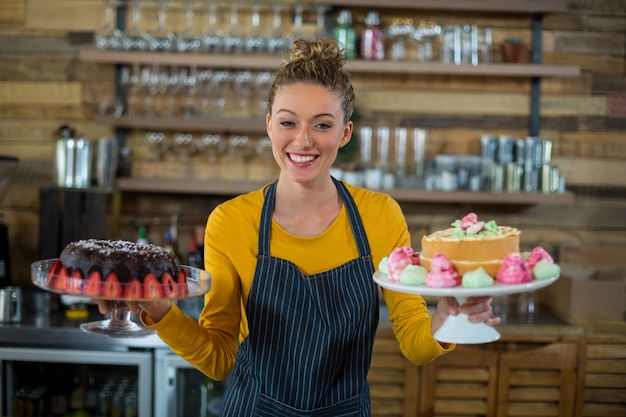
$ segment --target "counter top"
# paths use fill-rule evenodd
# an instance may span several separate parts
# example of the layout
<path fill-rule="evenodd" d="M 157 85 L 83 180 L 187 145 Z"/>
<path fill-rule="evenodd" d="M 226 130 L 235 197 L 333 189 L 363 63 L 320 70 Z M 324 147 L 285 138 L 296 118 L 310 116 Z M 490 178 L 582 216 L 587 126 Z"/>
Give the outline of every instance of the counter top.
<path fill-rule="evenodd" d="M 28 313 L 24 314 L 20 323 L 10 324 L 0 324 L 0 345 L 21 345 L 71 348 L 95 348 L 103 350 L 127 350 L 131 348 L 143 349 L 168 348 L 157 335 L 135 338 L 116 338 L 84 332 L 80 328 L 81 323 L 103 320 L 107 318 L 98 312 L 94 305 L 89 307 L 89 318 L 81 320 L 67 319 L 61 310 L 54 311 L 48 316 L 36 316 Z"/>
<path fill-rule="evenodd" d="M 155 335 L 137 338 L 116 338 L 86 333 L 80 329 L 80 324 L 87 322 L 102 320 L 107 318 L 100 314 L 94 306 L 90 306 L 89 317 L 84 320 L 73 320 L 66 318 L 62 311 L 55 311 L 46 317 L 39 317 L 26 313 L 20 323 L 12 324 L 0 324 L 0 345 L 40 346 L 66 348 L 82 348 L 106 350 L 161 349 L 170 349 Z M 626 337 L 626 322 L 622 321 L 601 322 L 593 321 L 581 323 L 569 323 L 547 310 L 543 310 L 543 314 L 539 316 L 534 323 L 521 323 L 511 316 L 508 322 L 497 327 L 502 336 L 503 341 L 511 340 L 530 339 L 536 340 L 545 339 L 564 339 L 583 336 L 605 337 L 621 336 Z M 387 317 L 387 311 L 384 305 L 381 309 L 378 333 L 387 335 L 391 333 L 391 324 Z M 135 322 L 137 317 L 132 317 Z"/>

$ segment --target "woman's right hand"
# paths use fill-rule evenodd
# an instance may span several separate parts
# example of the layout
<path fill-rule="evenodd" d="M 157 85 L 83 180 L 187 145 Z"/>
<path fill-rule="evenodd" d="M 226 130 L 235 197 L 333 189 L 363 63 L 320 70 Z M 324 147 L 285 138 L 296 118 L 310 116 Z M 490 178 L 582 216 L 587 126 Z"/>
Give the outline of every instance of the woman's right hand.
<path fill-rule="evenodd" d="M 127 301 L 125 302 L 130 312 L 134 314 L 138 314 L 143 309 L 146 313 L 155 323 L 160 321 L 170 310 L 172 302 L 166 298 L 160 298 L 160 299 L 140 301 L 142 302 Z M 112 303 L 115 301 L 102 299 L 93 300 L 98 306 L 99 312 L 104 315 L 111 311 Z"/>

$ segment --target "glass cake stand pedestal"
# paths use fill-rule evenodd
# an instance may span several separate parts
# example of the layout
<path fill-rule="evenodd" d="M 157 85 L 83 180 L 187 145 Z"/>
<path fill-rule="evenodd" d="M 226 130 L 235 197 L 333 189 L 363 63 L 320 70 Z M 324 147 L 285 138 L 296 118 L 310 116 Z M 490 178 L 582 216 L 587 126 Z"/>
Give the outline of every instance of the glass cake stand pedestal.
<path fill-rule="evenodd" d="M 468 288 L 462 287 L 438 288 L 428 287 L 424 285 L 407 285 L 394 281 L 389 280 L 386 275 L 376 272 L 373 277 L 375 282 L 382 287 L 394 291 L 405 293 L 439 297 L 454 297 L 460 305 L 464 304 L 468 297 L 506 295 L 536 290 L 547 286 L 558 280 L 558 275 L 547 279 L 537 280 L 522 284 L 501 284 L 496 282 L 493 286 L 481 288 Z M 473 323 L 469 321 L 467 314 L 461 313 L 456 316 L 450 315 L 434 335 L 435 339 L 445 343 L 468 344 L 476 344 L 493 342 L 499 340 L 500 334 L 495 328 L 484 323 Z"/>
<path fill-rule="evenodd" d="M 186 272 L 186 283 L 177 283 L 170 296 L 145 298 L 141 297 L 109 297 L 100 295 L 96 296 L 84 293 L 84 279 L 61 276 L 56 273 L 51 272 L 53 266 L 58 259 L 48 259 L 35 262 L 31 265 L 31 280 L 38 287 L 54 293 L 88 297 L 97 300 L 108 300 L 110 304 L 110 318 L 104 320 L 84 323 L 79 326 L 85 332 L 119 338 L 131 338 L 144 337 L 153 334 L 154 330 L 141 325 L 131 320 L 131 313 L 126 302 L 140 302 L 154 301 L 159 298 L 176 299 L 184 299 L 204 295 L 211 289 L 211 274 L 203 270 L 183 265 L 182 269 Z M 121 288 L 121 294 L 125 293 L 124 284 L 120 284 Z M 100 287 L 104 288 L 105 283 L 101 282 Z"/>

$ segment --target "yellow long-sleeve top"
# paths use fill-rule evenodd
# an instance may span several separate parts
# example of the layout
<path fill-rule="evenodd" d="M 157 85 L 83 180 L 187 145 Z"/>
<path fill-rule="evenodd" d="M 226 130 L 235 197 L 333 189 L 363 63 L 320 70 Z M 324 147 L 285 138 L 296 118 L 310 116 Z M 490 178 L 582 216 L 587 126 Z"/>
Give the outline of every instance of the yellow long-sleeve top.
<path fill-rule="evenodd" d="M 233 367 L 239 344 L 248 336 L 248 325 L 245 315 L 245 307 L 251 288 L 257 261 L 259 226 L 265 191 L 261 189 L 235 198 L 220 205 L 209 216 L 205 233 L 205 269 L 212 274 L 212 287 L 205 297 L 205 306 L 198 323 L 186 317 L 175 304 L 162 320 L 155 324 L 146 314 L 140 315 L 144 324 L 157 330 L 159 337 L 178 354 L 211 378 L 218 380 L 225 378 Z M 306 275 L 327 271 L 358 257 L 358 253 L 345 206 L 329 228 L 319 236 L 304 238 L 295 236 L 287 232 L 273 220 L 270 245 L 271 255 L 294 262 Z M 403 354 L 415 364 L 423 364 L 452 349 L 454 345 L 442 345 L 432 337 L 430 315 L 422 297 L 385 290 L 384 295 L 393 329 Z M 368 240 L 375 269 L 382 258 L 398 247 L 410 245 L 410 236 L 404 216 L 398 204 L 386 194 L 347 185 L 359 211 Z"/>

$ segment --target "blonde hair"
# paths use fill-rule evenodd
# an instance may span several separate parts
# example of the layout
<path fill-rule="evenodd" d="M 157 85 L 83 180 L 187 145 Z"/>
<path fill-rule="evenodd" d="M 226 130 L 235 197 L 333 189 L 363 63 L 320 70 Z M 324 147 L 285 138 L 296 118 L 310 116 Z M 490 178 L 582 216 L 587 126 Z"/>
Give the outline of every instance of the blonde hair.
<path fill-rule="evenodd" d="M 270 113 L 277 91 L 282 87 L 298 83 L 308 83 L 322 86 L 336 94 L 341 101 L 344 114 L 343 122 L 347 124 L 353 114 L 355 97 L 349 76 L 343 68 L 345 61 L 341 50 L 336 40 L 328 38 L 309 40 L 297 39 L 291 45 L 288 59 L 282 64 L 277 73 L 269 93 L 268 106 Z"/>

